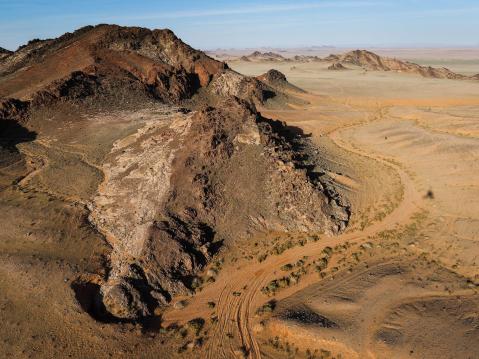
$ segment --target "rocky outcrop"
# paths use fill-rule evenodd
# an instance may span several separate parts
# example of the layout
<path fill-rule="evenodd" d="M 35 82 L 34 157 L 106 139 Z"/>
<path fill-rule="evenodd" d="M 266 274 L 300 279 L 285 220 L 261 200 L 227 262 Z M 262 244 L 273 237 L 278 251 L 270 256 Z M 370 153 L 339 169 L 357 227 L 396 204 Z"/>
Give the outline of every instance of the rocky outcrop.
<path fill-rule="evenodd" d="M 287 80 L 285 75 L 279 71 L 274 69 L 272 69 L 267 72 L 266 73 L 259 76 L 258 75 L 258 79 L 266 83 L 271 84 L 286 84 Z"/>
<path fill-rule="evenodd" d="M 130 138 L 115 144 L 110 161 L 107 165 L 106 180 L 91 207 L 92 220 L 106 235 L 113 247 L 110 276 L 102 286 L 103 302 L 108 311 L 118 318 L 131 319 L 147 316 L 158 306 L 165 305 L 174 295 L 191 293 L 191 279 L 210 259 L 223 241 L 230 242 L 261 231 L 319 231 L 334 234 L 344 229 L 349 219 L 349 204 L 334 191 L 330 183 L 320 181 L 309 173 L 303 159 L 314 160 L 308 153 L 307 139 L 292 135 L 284 124 L 263 118 L 248 102 L 231 97 L 214 107 L 205 107 L 194 113 L 177 115 L 167 123 L 151 123 Z"/>
<path fill-rule="evenodd" d="M 334 63 L 328 67 L 328 70 L 335 71 L 339 71 L 348 70 L 348 68 L 347 68 L 340 63 L 338 62 L 336 62 Z"/>
<path fill-rule="evenodd" d="M 279 71 L 274 69 L 272 69 L 267 72 L 257 77 L 257 79 L 273 88 L 282 91 L 286 91 L 303 92 L 305 91 L 300 88 L 289 83 L 285 75 Z"/>
<path fill-rule="evenodd" d="M 253 105 L 271 108 L 288 108 L 290 104 L 304 105 L 307 102 L 296 96 L 305 91 L 289 83 L 284 75 L 280 72 L 276 70 L 271 70 L 261 76 L 255 77 L 245 76 L 231 70 L 227 70 L 214 77 L 207 90 L 217 98 L 222 98 L 232 96 L 239 98 L 248 102 Z"/>
<path fill-rule="evenodd" d="M 265 52 L 263 53 L 259 51 L 255 51 L 249 55 L 240 57 L 242 61 L 245 61 L 260 62 L 264 61 L 269 62 L 281 62 L 288 61 L 290 60 L 286 58 L 279 54 L 272 52 Z"/>
<path fill-rule="evenodd" d="M 328 62 L 337 62 L 341 61 L 341 56 L 339 55 L 334 54 L 330 54 L 330 55 L 324 58 L 323 57 L 323 61 Z"/>
<path fill-rule="evenodd" d="M 28 103 L 17 99 L 0 99 L 0 120 L 4 120 L 8 119 L 10 120 L 14 119 L 19 120 L 23 119 L 27 115 L 28 107 Z"/>
<path fill-rule="evenodd" d="M 256 105 L 264 105 L 268 100 L 277 96 L 277 94 L 273 88 L 253 77 L 245 76 L 234 71 L 228 70 L 215 77 L 208 89 L 217 96 L 224 97 L 233 96 L 244 100 Z"/>
<path fill-rule="evenodd" d="M 297 62 L 319 62 L 323 60 L 321 58 L 317 56 L 305 55 L 296 55 L 291 59 Z"/>

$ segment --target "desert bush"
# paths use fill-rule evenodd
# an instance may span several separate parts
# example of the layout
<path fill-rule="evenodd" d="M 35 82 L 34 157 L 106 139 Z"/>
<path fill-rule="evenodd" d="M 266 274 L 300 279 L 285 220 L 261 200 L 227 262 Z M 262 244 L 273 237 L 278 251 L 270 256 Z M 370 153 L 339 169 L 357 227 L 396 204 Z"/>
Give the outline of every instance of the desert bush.
<path fill-rule="evenodd" d="M 215 302 L 211 301 L 208 302 L 208 307 L 212 309 L 215 308 L 216 304 Z"/>
<path fill-rule="evenodd" d="M 322 258 L 316 261 L 315 260 L 316 267 L 316 271 L 320 272 L 321 271 L 327 268 L 328 264 L 328 259 L 326 258 Z"/>
<path fill-rule="evenodd" d="M 187 323 L 187 327 L 190 328 L 195 331 L 195 334 L 197 337 L 203 328 L 205 323 L 205 320 L 202 318 L 196 318 L 191 320 Z"/>
<path fill-rule="evenodd" d="M 283 271 L 288 271 L 292 269 L 293 269 L 293 265 L 291 264 L 286 264 L 282 266 L 279 268 Z"/>
<path fill-rule="evenodd" d="M 262 306 L 257 309 L 257 314 L 261 314 L 268 313 L 273 312 L 276 306 L 276 301 L 274 300 L 270 300 Z"/>

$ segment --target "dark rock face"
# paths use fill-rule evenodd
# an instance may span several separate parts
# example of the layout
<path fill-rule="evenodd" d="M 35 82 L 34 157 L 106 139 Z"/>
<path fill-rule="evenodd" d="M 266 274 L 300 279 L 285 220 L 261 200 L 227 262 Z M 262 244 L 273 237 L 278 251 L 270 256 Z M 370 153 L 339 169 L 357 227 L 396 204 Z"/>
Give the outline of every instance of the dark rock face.
<path fill-rule="evenodd" d="M 27 115 L 28 109 L 28 104 L 19 100 L 13 99 L 6 99 L 4 100 L 0 100 L 0 149 L 11 151 L 18 154 L 18 152 L 15 147 L 18 143 L 35 140 L 36 134 L 22 125 L 22 122 Z"/>
<path fill-rule="evenodd" d="M 8 99 L 0 99 L 0 120 L 9 119 L 19 119 L 24 118 L 26 114 L 28 109 L 28 103 L 17 99 L 10 98 Z"/>

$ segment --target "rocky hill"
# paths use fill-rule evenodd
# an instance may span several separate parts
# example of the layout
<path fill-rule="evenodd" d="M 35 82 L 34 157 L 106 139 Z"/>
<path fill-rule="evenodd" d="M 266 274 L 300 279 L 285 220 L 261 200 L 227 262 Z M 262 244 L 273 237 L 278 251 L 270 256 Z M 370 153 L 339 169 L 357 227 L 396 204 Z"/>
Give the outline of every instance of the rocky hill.
<path fill-rule="evenodd" d="M 257 79 L 275 89 L 278 91 L 284 91 L 305 92 L 300 88 L 289 83 L 285 75 L 279 71 L 274 69 L 272 69 L 267 72 L 257 77 Z"/>
<path fill-rule="evenodd" d="M 24 156 L 24 163 L 38 164 L 42 171 L 31 170 L 30 179 L 41 173 L 41 180 L 31 182 L 29 190 L 54 196 L 55 201 L 45 201 L 47 208 L 58 201 L 72 206 L 82 202 L 81 213 L 87 212 L 68 232 L 73 233 L 85 227 L 103 237 L 111 249 L 102 272 L 92 279 L 84 278 L 75 282 L 74 288 L 83 305 L 95 318 L 133 320 L 150 316 L 157 307 L 167 305 L 174 296 L 192 293 L 197 275 L 225 244 L 232 246 L 237 241 L 265 231 L 306 231 L 340 233 L 349 222 L 350 210 L 347 200 L 339 196 L 331 179 L 318 173 L 320 154 L 309 140 L 283 123 L 262 117 L 254 105 L 263 105 L 272 99 L 283 99 L 282 89 L 291 88 L 283 74 L 273 70 L 257 78 L 247 77 L 231 70 L 225 65 L 186 45 L 169 30 L 153 30 L 106 25 L 84 28 L 56 39 L 32 41 L 0 61 L 0 125 L 3 129 L 14 120 L 29 134 L 16 142 L 39 139 Z M 91 172 L 103 180 L 87 192 L 77 192 Z M 68 142 L 66 150 L 47 151 L 52 143 L 59 147 Z M 12 191 L 26 191 L 17 181 L 12 181 Z M 66 185 L 68 196 L 55 194 Z M 29 207 L 36 203 L 36 196 L 31 195 Z M 80 175 L 71 175 L 77 168 L 83 168 Z M 50 223 L 53 228 L 62 224 Z"/>
<path fill-rule="evenodd" d="M 317 56 L 305 55 L 296 55 L 291 59 L 297 62 L 321 62 L 322 60 L 321 58 Z"/>
<path fill-rule="evenodd" d="M 331 183 L 311 179 L 309 172 L 302 170 L 304 163 L 297 158 L 312 156 L 305 146 L 303 151 L 294 150 L 305 140 L 288 137 L 282 124 L 264 119 L 246 102 L 229 97 L 214 107 L 206 107 L 169 126 L 171 134 L 179 130 L 175 143 L 165 146 L 157 160 L 159 181 L 169 177 L 169 187 L 161 190 L 162 197 L 152 202 L 159 192 L 153 177 L 151 186 L 138 185 L 128 188 L 109 174 L 110 182 L 105 183 L 91 207 L 91 220 L 110 237 L 117 238 L 111 262 L 111 273 L 102 285 L 103 301 L 108 312 L 119 318 L 132 319 L 150 315 L 153 307 L 167 304 L 174 295 L 192 293 L 191 278 L 209 262 L 223 242 L 231 244 L 236 240 L 262 231 L 324 231 L 336 234 L 344 229 L 349 219 L 349 209 L 347 203 L 337 195 Z M 131 202 L 132 190 L 137 198 L 145 198 L 144 202 L 138 202 L 131 211 L 126 209 Z M 118 162 L 122 163 L 123 152 L 118 151 Z M 143 217 L 135 217 L 135 213 L 141 213 Z M 150 154 L 154 148 L 145 148 Z"/>
<path fill-rule="evenodd" d="M 276 62 L 281 62 L 288 61 L 290 60 L 286 58 L 279 54 L 272 52 L 265 52 L 263 53 L 259 51 L 255 51 L 249 55 L 242 56 L 239 60 L 246 61 L 259 62 L 263 61 Z"/>
<path fill-rule="evenodd" d="M 124 28 L 113 25 L 100 25 L 93 27 L 86 27 L 72 33 L 65 34 L 57 39 L 32 41 L 0 61 L 0 98 L 12 97 L 24 100 L 43 101 L 44 98 L 77 97 L 109 89 L 114 92 L 116 87 L 122 87 L 126 85 L 147 91 L 157 98 L 170 102 L 177 102 L 182 99 L 189 98 L 199 87 L 206 86 L 211 80 L 212 76 L 226 68 L 225 64 L 212 59 L 201 52 L 193 49 L 181 41 L 169 30 L 151 30 L 140 28 Z"/>
<path fill-rule="evenodd" d="M 300 104 L 305 104 L 305 101 L 297 97 L 297 94 L 305 92 L 303 90 L 289 83 L 284 75 L 280 72 L 276 70 L 270 70 L 266 73 L 257 77 L 249 77 L 228 69 L 224 71 L 213 79 L 211 83 L 206 89 L 205 93 L 216 95 L 220 98 L 232 96 L 242 99 L 256 106 L 260 106 L 270 108 L 288 108 L 289 104 L 293 103 Z M 210 101 L 213 99 L 209 96 Z"/>

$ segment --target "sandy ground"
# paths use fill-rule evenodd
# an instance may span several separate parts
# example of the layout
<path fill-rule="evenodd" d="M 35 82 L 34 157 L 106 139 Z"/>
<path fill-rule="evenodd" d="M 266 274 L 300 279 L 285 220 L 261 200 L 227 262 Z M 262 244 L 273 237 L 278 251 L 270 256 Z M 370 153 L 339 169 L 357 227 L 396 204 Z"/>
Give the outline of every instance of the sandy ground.
<path fill-rule="evenodd" d="M 309 91 L 303 96 L 309 105 L 281 111 L 262 110 L 263 115 L 303 128 L 323 154 L 324 166 L 353 204 L 352 222 L 346 233 L 334 238 L 315 233 L 267 233 L 224 250 L 203 275 L 210 278 L 192 297 L 176 298 L 173 306 L 142 325 L 97 322 L 85 312 L 70 285 L 80 273 L 98 273 L 101 259 L 110 250 L 101 237 L 80 224 L 86 210 L 84 204 L 104 178 L 99 165 L 115 142 L 136 132 L 144 123 L 124 114 L 110 121 L 108 130 L 100 123 L 86 120 L 70 122 L 70 128 L 55 129 L 55 121 L 41 123 L 52 128 L 53 138 L 42 138 L 21 145 L 22 152 L 31 160 L 30 173 L 13 189 L 1 193 L 3 215 L 0 254 L 0 353 L 1 357 L 148 358 L 167 357 L 230 358 L 239 357 L 262 358 L 476 358 L 479 351 L 479 250 L 477 244 L 479 229 L 479 170 L 477 161 L 479 154 L 479 84 L 467 81 L 425 79 L 414 75 L 367 72 L 355 69 L 342 72 L 327 71 L 325 64 L 274 64 L 292 83 Z M 232 62 L 232 69 L 255 76 L 271 68 L 272 64 Z M 264 253 L 288 241 L 291 248 L 263 257 L 250 256 L 253 249 Z M 31 206 L 33 197 L 39 208 Z"/>

